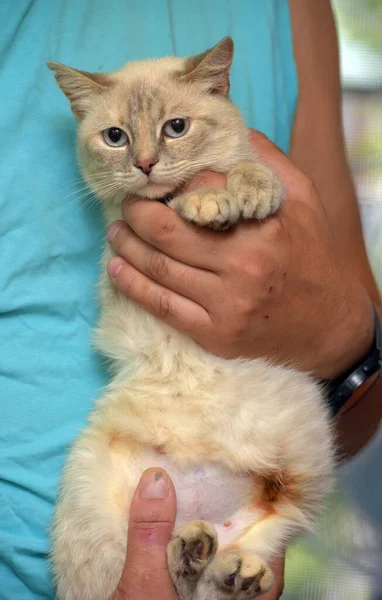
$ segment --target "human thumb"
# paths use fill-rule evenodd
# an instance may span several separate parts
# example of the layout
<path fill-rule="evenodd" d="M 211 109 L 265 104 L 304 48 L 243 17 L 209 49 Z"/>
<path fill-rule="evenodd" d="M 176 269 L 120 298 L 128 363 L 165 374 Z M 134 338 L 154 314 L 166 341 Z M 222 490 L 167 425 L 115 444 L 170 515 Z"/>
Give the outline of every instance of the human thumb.
<path fill-rule="evenodd" d="M 176 499 L 174 487 L 170 478 L 164 470 L 157 468 L 153 468 L 144 472 L 138 485 L 131 505 L 128 532 L 128 545 L 125 566 L 117 590 L 111 600 L 166 600 L 176 600 L 176 596 L 167 566 L 167 546 L 171 537 L 176 515 Z"/>

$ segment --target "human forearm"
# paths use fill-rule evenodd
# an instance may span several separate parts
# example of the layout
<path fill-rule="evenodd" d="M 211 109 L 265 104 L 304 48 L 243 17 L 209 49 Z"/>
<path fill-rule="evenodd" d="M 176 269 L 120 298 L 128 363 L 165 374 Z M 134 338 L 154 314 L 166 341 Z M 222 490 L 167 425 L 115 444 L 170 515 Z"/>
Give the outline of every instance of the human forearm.
<path fill-rule="evenodd" d="M 381 299 L 367 259 L 356 195 L 346 159 L 342 130 L 341 95 L 338 60 L 338 47 L 334 21 L 329 0 L 324 0 L 318 3 L 314 0 L 291 0 L 291 9 L 295 55 L 299 81 L 299 98 L 291 146 L 291 156 L 296 165 L 313 180 L 328 217 L 337 245 L 345 266 L 359 281 L 378 310 L 381 318 Z M 382 398 L 381 379 L 359 397 L 355 396 L 348 401 L 337 420 L 342 457 L 353 454 L 363 447 L 376 431 L 382 415 Z M 365 344 L 360 343 L 359 332 L 362 322 L 370 317 L 361 310 L 354 308 L 354 337 L 353 358 L 346 359 L 347 365 L 333 364 L 334 369 L 339 375 L 345 365 L 347 370 L 367 353 L 366 345 L 371 344 L 371 339 Z M 345 355 L 351 342 L 351 336 L 342 342 Z"/>
<path fill-rule="evenodd" d="M 299 82 L 299 97 L 291 145 L 291 158 L 300 169 L 310 177 L 317 189 L 329 219 L 339 247 L 348 265 L 367 289 L 374 303 L 380 302 L 380 297 L 367 259 L 356 195 L 346 158 L 343 135 L 337 35 L 329 0 L 324 0 L 318 3 L 314 0 L 291 0 L 295 55 Z M 314 70 L 315 76 L 310 76 Z"/>

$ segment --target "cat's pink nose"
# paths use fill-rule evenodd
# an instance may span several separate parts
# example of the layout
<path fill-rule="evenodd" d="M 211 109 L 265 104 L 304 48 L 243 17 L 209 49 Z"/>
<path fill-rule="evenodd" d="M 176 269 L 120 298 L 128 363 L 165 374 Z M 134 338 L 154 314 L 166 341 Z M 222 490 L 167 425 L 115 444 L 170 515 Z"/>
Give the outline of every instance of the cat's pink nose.
<path fill-rule="evenodd" d="M 137 168 L 141 170 L 144 174 L 148 175 L 150 174 L 153 167 L 153 166 L 159 161 L 153 158 L 144 158 L 146 159 L 139 160 L 135 165 Z"/>

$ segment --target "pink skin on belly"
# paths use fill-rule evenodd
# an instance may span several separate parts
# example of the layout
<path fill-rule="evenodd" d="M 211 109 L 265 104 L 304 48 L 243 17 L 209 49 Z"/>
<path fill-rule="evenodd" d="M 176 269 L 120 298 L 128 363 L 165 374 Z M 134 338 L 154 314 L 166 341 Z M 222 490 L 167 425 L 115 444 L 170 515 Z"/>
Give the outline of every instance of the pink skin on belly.
<path fill-rule="evenodd" d="M 162 446 L 158 446 L 150 450 L 146 450 L 138 459 L 133 468 L 137 475 L 148 468 L 157 466 L 165 469 L 173 481 L 177 496 L 177 518 L 175 530 L 191 520 L 205 520 L 214 525 L 218 532 L 220 545 L 227 545 L 239 539 L 244 531 L 263 516 L 264 510 L 255 508 L 254 501 L 261 491 L 256 489 L 254 477 L 245 473 L 235 473 L 225 468 L 209 462 L 201 463 L 183 470 L 179 467 L 165 454 Z"/>

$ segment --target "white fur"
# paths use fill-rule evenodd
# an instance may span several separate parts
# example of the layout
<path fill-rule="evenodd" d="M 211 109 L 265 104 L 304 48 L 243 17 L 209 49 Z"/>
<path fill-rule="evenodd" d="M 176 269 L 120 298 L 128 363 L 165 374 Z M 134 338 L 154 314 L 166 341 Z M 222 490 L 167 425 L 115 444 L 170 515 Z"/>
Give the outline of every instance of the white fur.
<path fill-rule="evenodd" d="M 109 288 L 98 337 L 102 350 L 116 361 L 116 375 L 106 395 L 98 404 L 91 417 L 91 424 L 74 446 L 64 476 L 61 495 L 56 514 L 53 558 L 58 586 L 58 598 L 68 600 L 103 600 L 109 597 L 117 585 L 124 563 L 127 535 L 127 515 L 130 501 L 142 471 L 151 466 L 164 467 L 174 480 L 179 500 L 177 527 L 192 519 L 207 519 L 217 528 L 221 543 L 227 544 L 235 540 L 252 524 L 252 530 L 242 538 L 242 547 L 268 559 L 292 535 L 311 526 L 329 486 L 332 463 L 332 448 L 328 414 L 318 387 L 309 376 L 280 366 L 272 366 L 261 360 L 225 360 L 211 356 L 194 343 L 146 313 L 111 288 L 106 280 L 102 283 Z M 261 521 L 264 512 L 260 508 L 249 513 L 247 504 L 257 496 L 249 473 L 264 474 L 286 468 L 309 477 L 301 506 L 285 505 L 273 516 Z M 116 431 L 122 440 L 115 449 L 110 447 L 110 438 Z M 130 446 L 130 439 L 139 441 L 141 452 L 137 456 Z M 167 448 L 165 457 L 152 450 L 154 446 Z M 223 525 L 228 520 L 233 524 L 228 528 Z"/>

